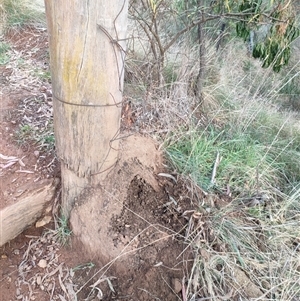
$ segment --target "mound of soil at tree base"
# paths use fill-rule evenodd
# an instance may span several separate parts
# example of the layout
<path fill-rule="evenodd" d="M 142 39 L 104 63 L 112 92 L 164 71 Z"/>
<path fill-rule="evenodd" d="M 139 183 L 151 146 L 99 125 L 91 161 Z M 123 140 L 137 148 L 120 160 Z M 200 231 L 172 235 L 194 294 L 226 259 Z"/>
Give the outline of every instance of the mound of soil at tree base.
<path fill-rule="evenodd" d="M 95 287 L 103 292 L 104 279 L 109 279 L 110 286 L 105 292 L 103 300 L 172 300 L 181 299 L 184 292 L 184 282 L 192 263 L 192 255 L 188 246 L 184 241 L 185 233 L 189 218 L 184 212 L 192 212 L 195 207 L 184 184 L 168 174 L 159 173 L 162 169 L 162 156 L 151 139 L 138 136 L 131 136 L 123 140 L 120 151 L 121 156 L 116 167 L 98 188 L 88 189 L 79 197 L 76 205 L 72 211 L 70 221 L 72 230 L 77 240 L 74 244 L 88 254 L 91 261 L 97 260 L 101 267 L 91 281 L 89 287 Z M 79 297 L 83 300 L 90 290 L 81 292 Z"/>

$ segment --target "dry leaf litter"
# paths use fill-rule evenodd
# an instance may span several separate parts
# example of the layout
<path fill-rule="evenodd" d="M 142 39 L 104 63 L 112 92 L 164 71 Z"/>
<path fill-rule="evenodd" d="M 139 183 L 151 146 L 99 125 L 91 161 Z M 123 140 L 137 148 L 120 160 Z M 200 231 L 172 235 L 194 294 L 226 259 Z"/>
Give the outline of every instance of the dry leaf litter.
<path fill-rule="evenodd" d="M 48 231 L 43 236 L 32 238 L 29 243 L 27 249 L 24 253 L 22 260 L 18 267 L 18 275 L 15 283 L 16 285 L 16 299 L 22 301 L 39 300 L 40 293 L 47 296 L 49 301 L 60 300 L 76 301 L 75 284 L 73 283 L 74 275 L 74 271 L 66 266 L 64 262 L 59 262 L 59 244 L 56 238 L 56 233 L 53 231 Z"/>

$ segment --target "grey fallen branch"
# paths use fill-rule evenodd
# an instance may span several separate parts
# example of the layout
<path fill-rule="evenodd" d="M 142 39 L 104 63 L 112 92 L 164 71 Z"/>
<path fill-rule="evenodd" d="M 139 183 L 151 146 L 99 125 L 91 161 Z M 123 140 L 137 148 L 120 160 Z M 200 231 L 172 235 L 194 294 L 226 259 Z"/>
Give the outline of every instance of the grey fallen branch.
<path fill-rule="evenodd" d="M 216 158 L 214 163 L 211 179 L 211 185 L 213 186 L 215 183 L 215 179 L 218 166 L 220 163 L 222 159 L 222 156 L 221 158 L 219 152 L 217 152 Z"/>

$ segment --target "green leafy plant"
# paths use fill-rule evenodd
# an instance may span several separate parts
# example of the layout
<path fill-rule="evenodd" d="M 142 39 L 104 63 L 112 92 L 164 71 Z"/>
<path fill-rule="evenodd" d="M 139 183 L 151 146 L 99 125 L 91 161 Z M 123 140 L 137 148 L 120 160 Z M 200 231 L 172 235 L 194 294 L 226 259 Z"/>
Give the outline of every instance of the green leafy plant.
<path fill-rule="evenodd" d="M 299 36 L 300 31 L 295 22 L 295 16 L 290 2 L 286 1 L 276 1 L 278 3 L 273 3 L 274 1 L 270 1 L 269 8 L 270 14 L 267 16 L 263 9 L 265 5 L 264 1 L 244 0 L 240 4 L 238 10 L 240 13 L 247 12 L 237 24 L 236 27 L 237 35 L 247 41 L 250 37 L 250 32 L 261 26 L 267 27 L 267 31 L 264 38 L 259 41 L 254 45 L 252 53 L 253 57 L 261 59 L 263 62 L 262 67 L 267 68 L 271 66 L 275 72 L 279 72 L 283 66 L 287 65 L 289 61 L 291 53 L 290 44 Z"/>
<path fill-rule="evenodd" d="M 19 127 L 16 132 L 15 137 L 16 135 L 16 139 L 19 145 L 23 145 L 28 142 L 28 141 L 31 137 L 34 130 L 30 125 L 26 124 L 22 125 L 19 125 Z"/>

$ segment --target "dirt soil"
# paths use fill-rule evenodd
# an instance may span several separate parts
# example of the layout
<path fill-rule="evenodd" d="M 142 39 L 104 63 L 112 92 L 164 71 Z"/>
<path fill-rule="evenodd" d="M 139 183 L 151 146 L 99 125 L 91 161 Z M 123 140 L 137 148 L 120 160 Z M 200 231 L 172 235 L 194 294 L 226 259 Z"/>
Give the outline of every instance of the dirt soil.
<path fill-rule="evenodd" d="M 120 158 L 116 167 L 99 187 L 88 190 L 78 197 L 78 201 L 72 212 L 70 221 L 74 235 L 78 241 L 77 247 L 82 250 L 82 244 L 91 261 L 102 263 L 102 267 L 98 271 L 95 280 L 110 277 L 112 285 L 116 290 L 103 290 L 99 287 L 105 294 L 105 300 L 152 300 L 156 299 L 167 300 L 181 299 L 193 258 L 189 245 L 184 242 L 188 225 L 196 208 L 191 193 L 184 182 L 163 168 L 161 155 L 153 141 L 149 138 L 134 135 L 122 140 Z M 85 294 L 80 298 L 86 298 Z"/>
<path fill-rule="evenodd" d="M 47 37 L 45 31 L 29 28 L 22 32 L 16 31 L 12 31 L 7 34 L 6 41 L 11 45 L 11 59 L 13 60 L 5 65 L 0 65 L 1 91 L 0 122 L 0 135 L 1 139 L 0 150 L 0 175 L 1 179 L 0 184 L 0 209 L 15 202 L 27 190 L 32 188 L 36 182 L 42 179 L 56 176 L 59 172 L 59 167 L 53 152 L 46 149 L 41 149 L 36 146 L 33 141 L 26 140 L 30 128 L 37 130 L 45 128 L 45 123 L 49 121 L 52 117 L 51 86 L 49 82 L 41 80 L 33 75 L 36 70 L 42 70 L 46 68 L 47 64 L 46 56 L 47 52 Z"/>
<path fill-rule="evenodd" d="M 166 169 L 156 144 L 149 138 L 137 135 L 131 136 L 130 131 L 133 121 L 128 114 L 125 106 L 123 117 L 123 128 L 126 128 L 128 139 L 124 139 L 122 153 L 128 154 L 121 159 L 105 185 L 84 192 L 72 213 L 71 222 L 73 238 L 69 245 L 61 246 L 59 239 L 61 234 L 57 229 L 57 219 L 52 220 L 45 226 L 40 228 L 32 227 L 0 248 L 0 299 L 6 301 L 15 300 L 181 300 L 185 295 L 185 286 L 193 255 L 185 242 L 186 231 L 195 209 L 195 195 L 191 193 L 183 181 Z M 17 202 L 24 192 L 41 179 L 59 177 L 60 171 L 54 150 L 44 147 L 32 140 L 28 141 L 24 127 L 29 124 L 37 132 L 44 133 L 52 119 L 52 94 L 49 80 L 40 75 L 40 71 L 48 71 L 48 48 L 46 31 L 42 29 L 27 28 L 22 31 L 10 31 L 5 38 L 11 47 L 10 53 L 11 59 L 6 65 L 0 66 L 1 90 L 0 125 L 0 209 Z M 56 207 L 60 195 L 58 191 L 52 206 Z M 58 212 L 53 209 L 54 217 Z"/>

